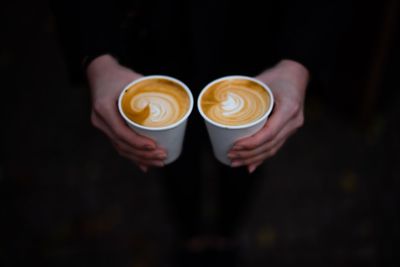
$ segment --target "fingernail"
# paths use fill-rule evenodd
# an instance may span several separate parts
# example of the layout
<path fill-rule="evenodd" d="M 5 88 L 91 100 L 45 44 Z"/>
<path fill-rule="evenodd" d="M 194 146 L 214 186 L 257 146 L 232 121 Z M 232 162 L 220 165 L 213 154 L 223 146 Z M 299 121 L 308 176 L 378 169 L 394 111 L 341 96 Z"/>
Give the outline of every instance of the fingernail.
<path fill-rule="evenodd" d="M 235 158 L 236 156 L 236 154 L 234 153 L 230 153 L 232 152 L 228 153 L 227 157 L 228 155 L 228 158 Z"/>
<path fill-rule="evenodd" d="M 243 148 L 243 147 L 239 145 L 235 145 L 233 148 L 233 150 L 242 150 Z"/>
<path fill-rule="evenodd" d="M 257 166 L 253 165 L 248 167 L 248 172 L 251 174 L 256 170 Z"/>
<path fill-rule="evenodd" d="M 238 167 L 242 165 L 242 162 L 238 161 L 234 161 L 231 163 L 231 167 Z"/>

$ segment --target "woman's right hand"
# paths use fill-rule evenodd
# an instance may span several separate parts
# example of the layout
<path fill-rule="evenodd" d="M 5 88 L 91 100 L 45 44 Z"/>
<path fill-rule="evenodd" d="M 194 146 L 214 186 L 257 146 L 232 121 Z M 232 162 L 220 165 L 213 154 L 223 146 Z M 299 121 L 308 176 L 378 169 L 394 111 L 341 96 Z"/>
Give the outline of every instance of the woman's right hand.
<path fill-rule="evenodd" d="M 163 167 L 165 159 L 167 155 L 165 150 L 157 146 L 155 142 L 149 138 L 139 135 L 126 125 L 118 111 L 117 103 L 119 95 L 123 87 L 129 83 L 141 77 L 141 75 L 119 64 L 116 59 L 109 55 L 103 55 L 94 59 L 87 67 L 86 72 L 90 87 L 92 99 L 92 104 L 91 121 L 94 126 L 106 134 L 120 155 L 133 161 L 143 172 L 147 172 L 149 167 Z"/>

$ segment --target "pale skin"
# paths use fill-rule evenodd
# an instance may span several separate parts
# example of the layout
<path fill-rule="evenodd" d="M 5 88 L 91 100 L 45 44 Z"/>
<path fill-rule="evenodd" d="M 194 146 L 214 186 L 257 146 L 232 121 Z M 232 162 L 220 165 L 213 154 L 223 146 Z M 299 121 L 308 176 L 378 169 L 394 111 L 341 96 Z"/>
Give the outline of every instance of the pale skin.
<path fill-rule="evenodd" d="M 254 135 L 236 142 L 232 149 L 229 151 L 228 156 L 232 162 L 232 167 L 247 166 L 248 171 L 251 173 L 267 159 L 275 155 L 284 144 L 288 138 L 302 126 L 304 121 L 304 113 L 303 115 L 305 93 L 309 79 L 309 74 L 307 69 L 299 63 L 291 60 L 282 60 L 272 68 L 266 70 L 256 77 L 258 79 L 269 86 L 275 98 L 275 106 L 272 114 L 262 129 Z"/>
<path fill-rule="evenodd" d="M 304 119 L 303 115 L 304 99 L 309 77 L 308 70 L 298 62 L 290 60 L 283 60 L 274 66 L 255 77 L 269 86 L 275 97 L 275 106 L 272 114 L 265 125 L 257 134 L 240 140 L 234 144 L 228 155 L 232 162 L 231 167 L 246 166 L 250 173 L 254 172 L 265 160 L 275 155 L 285 142 L 303 123 Z M 111 55 L 102 55 L 93 60 L 86 69 L 92 97 L 92 106 L 91 121 L 94 126 L 106 134 L 119 154 L 135 163 L 144 172 L 153 167 L 163 167 L 167 153 L 152 140 L 137 134 L 127 126 L 119 114 L 116 103 L 120 92 L 125 85 L 143 75 L 121 65 Z"/>

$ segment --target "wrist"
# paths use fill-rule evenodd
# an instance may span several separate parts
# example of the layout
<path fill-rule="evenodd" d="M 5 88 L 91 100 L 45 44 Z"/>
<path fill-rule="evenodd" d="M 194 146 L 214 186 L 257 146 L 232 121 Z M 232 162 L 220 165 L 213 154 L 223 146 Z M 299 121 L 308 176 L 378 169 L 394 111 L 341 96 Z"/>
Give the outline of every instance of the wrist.
<path fill-rule="evenodd" d="M 86 74 L 93 73 L 101 71 L 110 67 L 113 67 L 120 64 L 118 62 L 114 57 L 109 54 L 104 54 L 99 56 L 98 56 L 90 61 L 87 66 L 86 69 Z"/>
<path fill-rule="evenodd" d="M 292 84 L 296 87 L 302 88 L 306 88 L 309 80 L 309 75 L 310 75 L 308 70 L 305 66 L 298 62 L 293 60 L 288 59 L 284 59 L 279 61 L 275 66 L 267 70 L 260 74 L 257 78 L 264 82 L 267 82 L 273 80 L 284 80 Z"/>
<path fill-rule="evenodd" d="M 289 71 L 294 73 L 299 74 L 302 76 L 306 76 L 308 79 L 309 75 L 309 70 L 304 65 L 297 61 L 289 59 L 282 59 L 277 65 L 277 67 L 283 68 L 284 70 Z"/>

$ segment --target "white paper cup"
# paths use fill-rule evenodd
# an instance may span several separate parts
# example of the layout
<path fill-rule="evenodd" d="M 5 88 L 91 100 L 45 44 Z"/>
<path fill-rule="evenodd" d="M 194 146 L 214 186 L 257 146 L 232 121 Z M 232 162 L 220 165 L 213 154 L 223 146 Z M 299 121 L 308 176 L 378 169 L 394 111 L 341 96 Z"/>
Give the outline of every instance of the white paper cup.
<path fill-rule="evenodd" d="M 140 135 L 148 137 L 155 141 L 157 145 L 165 149 L 167 153 L 167 157 L 164 162 L 166 164 L 172 163 L 174 161 L 181 155 L 187 120 L 193 109 L 193 97 L 191 92 L 187 86 L 183 82 L 171 77 L 163 75 L 149 75 L 136 80 L 125 86 L 121 92 L 118 101 L 118 108 L 120 113 L 130 128 Z M 127 90 L 134 85 L 140 82 L 149 79 L 165 79 L 174 82 L 182 87 L 187 93 L 190 102 L 189 107 L 184 116 L 178 121 L 170 125 L 162 127 L 147 127 L 134 122 L 125 115 L 122 109 L 122 99 L 125 92 Z"/>
<path fill-rule="evenodd" d="M 197 104 L 198 109 L 202 117 L 204 118 L 212 146 L 215 157 L 221 162 L 227 165 L 231 165 L 231 162 L 227 155 L 235 142 L 242 138 L 250 136 L 258 132 L 265 124 L 273 108 L 274 102 L 273 94 L 268 86 L 257 79 L 245 76 L 236 75 L 232 76 L 226 76 L 213 81 L 207 85 L 201 92 L 198 99 Z M 255 121 L 247 124 L 234 126 L 230 125 L 223 125 L 212 120 L 207 117 L 202 110 L 201 105 L 201 100 L 203 95 L 209 87 L 221 81 L 230 79 L 243 79 L 252 81 L 262 86 L 266 90 L 270 97 L 270 104 L 267 110 L 263 116 Z"/>

